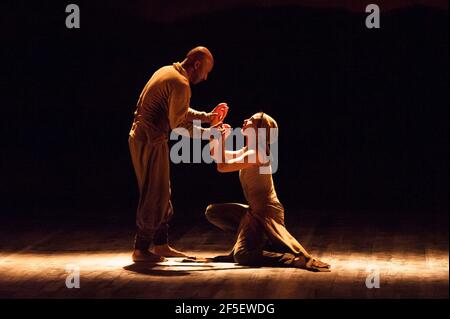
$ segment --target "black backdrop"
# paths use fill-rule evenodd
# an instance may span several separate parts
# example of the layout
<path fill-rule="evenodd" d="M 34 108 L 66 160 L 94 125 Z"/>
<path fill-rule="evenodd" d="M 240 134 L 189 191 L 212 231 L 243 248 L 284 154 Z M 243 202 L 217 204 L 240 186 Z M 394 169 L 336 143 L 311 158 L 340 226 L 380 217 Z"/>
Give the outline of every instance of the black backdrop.
<path fill-rule="evenodd" d="M 138 95 L 148 79 L 157 68 L 181 60 L 187 51 L 197 45 L 205 45 L 214 53 L 216 64 L 207 81 L 193 87 L 192 106 L 208 111 L 219 102 L 226 101 L 230 107 L 228 122 L 234 126 L 240 126 L 244 118 L 261 109 L 272 115 L 280 125 L 279 169 L 274 178 L 280 199 L 288 210 L 299 212 L 303 210 L 360 212 L 371 209 L 389 217 L 394 210 L 399 217 L 421 214 L 447 215 L 448 203 L 448 11 L 421 6 L 405 7 L 382 13 L 380 30 L 368 30 L 364 24 L 366 13 L 327 8 L 308 8 L 296 6 L 266 8 L 248 6 L 202 13 L 168 21 L 157 21 L 124 9 L 128 2 L 112 2 L 108 5 L 88 3 L 81 5 L 81 29 L 69 30 L 65 28 L 65 3 L 17 3 L 3 14 L 1 57 L 3 73 L 1 175 L 2 217 L 69 219 L 76 217 L 82 219 L 115 217 L 132 223 L 137 202 L 137 188 L 128 152 L 127 137 Z M 218 174 L 213 165 L 199 164 L 172 165 L 172 184 L 176 218 L 183 221 L 201 220 L 204 206 L 211 202 L 243 201 L 237 174 Z"/>

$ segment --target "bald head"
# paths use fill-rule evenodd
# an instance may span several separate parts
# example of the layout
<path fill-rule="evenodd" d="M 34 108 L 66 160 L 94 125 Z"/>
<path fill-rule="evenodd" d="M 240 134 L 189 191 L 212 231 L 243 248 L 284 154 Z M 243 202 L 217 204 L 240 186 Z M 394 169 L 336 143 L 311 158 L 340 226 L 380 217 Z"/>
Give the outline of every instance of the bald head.
<path fill-rule="evenodd" d="M 188 65 L 193 63 L 196 61 L 205 61 L 209 60 L 213 65 L 214 61 L 213 57 L 211 53 L 207 48 L 202 46 L 198 46 L 187 53 L 185 60 L 186 60 Z"/>
<path fill-rule="evenodd" d="M 189 78 L 190 83 L 196 84 L 202 81 L 206 80 L 209 73 L 212 69 L 214 64 L 214 60 L 212 54 L 207 48 L 202 46 L 198 46 L 191 50 L 187 53 L 186 57 L 182 63 L 183 68 L 188 72 Z"/>

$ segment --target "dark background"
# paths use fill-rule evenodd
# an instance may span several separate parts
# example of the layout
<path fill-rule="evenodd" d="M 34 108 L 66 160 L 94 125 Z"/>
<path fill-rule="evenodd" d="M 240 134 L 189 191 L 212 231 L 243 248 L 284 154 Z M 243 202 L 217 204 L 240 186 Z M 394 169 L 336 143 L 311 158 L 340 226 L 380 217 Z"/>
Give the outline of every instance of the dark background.
<path fill-rule="evenodd" d="M 139 93 L 153 72 L 160 67 L 181 60 L 189 49 L 198 45 L 208 46 L 217 61 L 208 81 L 193 87 L 192 106 L 207 111 L 223 100 L 231 106 L 227 122 L 239 127 L 244 119 L 260 109 L 273 116 L 280 125 L 279 171 L 274 175 L 278 195 L 289 215 L 301 215 L 302 211 L 355 214 L 370 212 L 389 218 L 407 219 L 413 216 L 433 216 L 444 220 L 448 213 L 448 14 L 446 6 L 402 5 L 384 12 L 381 0 L 381 29 L 367 29 L 364 24 L 366 13 L 358 7 L 321 6 L 310 7 L 292 2 L 288 5 L 258 5 L 251 2 L 213 9 L 178 3 L 159 4 L 159 11 L 146 14 L 144 2 L 112 1 L 107 3 L 79 2 L 81 13 L 81 29 L 65 29 L 65 2 L 16 2 L 3 12 L 1 29 L 2 41 L 1 166 L 1 220 L 30 219 L 41 221 L 113 220 L 133 225 L 138 195 L 127 143 L 128 133 Z M 244 201 L 237 174 L 218 174 L 213 165 L 199 164 L 171 165 L 172 191 L 175 208 L 175 224 L 202 221 L 204 208 L 211 202 Z"/>

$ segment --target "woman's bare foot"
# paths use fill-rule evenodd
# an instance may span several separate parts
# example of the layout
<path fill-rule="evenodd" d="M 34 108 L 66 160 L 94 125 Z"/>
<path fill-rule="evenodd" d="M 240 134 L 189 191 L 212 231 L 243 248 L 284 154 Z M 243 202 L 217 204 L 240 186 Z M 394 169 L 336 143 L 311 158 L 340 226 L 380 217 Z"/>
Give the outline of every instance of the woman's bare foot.
<path fill-rule="evenodd" d="M 187 255 L 171 247 L 167 244 L 163 244 L 165 245 L 155 245 L 152 250 L 152 251 L 154 254 L 166 257 L 188 257 Z"/>
<path fill-rule="evenodd" d="M 330 270 L 331 266 L 328 264 L 319 260 L 315 259 L 312 257 L 299 256 L 295 258 L 293 262 L 293 266 L 299 268 L 317 272 L 330 272 Z"/>
<path fill-rule="evenodd" d="M 297 256 L 293 261 L 291 265 L 296 268 L 306 269 L 307 258 L 304 256 Z"/>
<path fill-rule="evenodd" d="M 328 269 L 332 267 L 328 264 L 319 260 L 314 259 L 312 263 L 312 266 L 322 268 L 328 268 Z"/>
<path fill-rule="evenodd" d="M 311 271 L 320 272 L 330 272 L 331 270 L 330 271 L 331 266 L 328 264 L 319 260 L 315 259 L 311 257 L 307 263 L 306 265 L 306 269 Z"/>

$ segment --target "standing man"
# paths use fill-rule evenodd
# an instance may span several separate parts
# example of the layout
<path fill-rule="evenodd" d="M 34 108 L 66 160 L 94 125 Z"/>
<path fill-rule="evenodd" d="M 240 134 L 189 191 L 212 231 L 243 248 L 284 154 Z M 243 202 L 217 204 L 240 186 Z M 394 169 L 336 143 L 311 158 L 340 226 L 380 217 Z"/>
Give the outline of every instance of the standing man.
<path fill-rule="evenodd" d="M 213 56 L 206 47 L 196 47 L 189 52 L 183 62 L 163 67 L 156 71 L 145 86 L 139 98 L 134 116 L 134 120 L 129 135 L 129 146 L 132 160 L 138 183 L 140 195 L 136 218 L 137 230 L 132 258 L 134 262 L 157 262 L 164 261 L 166 257 L 183 257 L 187 255 L 170 247 L 168 243 L 168 222 L 173 213 L 171 201 L 168 137 L 171 130 L 181 126 L 187 128 L 192 136 L 193 125 L 192 121 L 196 119 L 206 123 L 216 123 L 226 116 L 227 108 L 226 104 L 220 104 L 210 113 L 196 111 L 189 107 L 191 94 L 190 84 L 196 84 L 207 79 L 209 73 L 212 69 L 214 63 Z M 219 113 L 223 115 L 219 120 Z"/>

